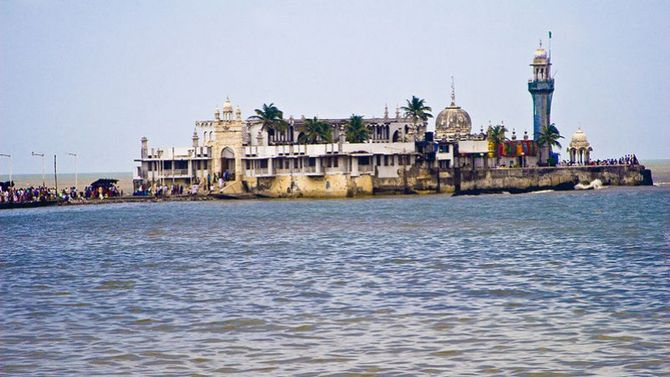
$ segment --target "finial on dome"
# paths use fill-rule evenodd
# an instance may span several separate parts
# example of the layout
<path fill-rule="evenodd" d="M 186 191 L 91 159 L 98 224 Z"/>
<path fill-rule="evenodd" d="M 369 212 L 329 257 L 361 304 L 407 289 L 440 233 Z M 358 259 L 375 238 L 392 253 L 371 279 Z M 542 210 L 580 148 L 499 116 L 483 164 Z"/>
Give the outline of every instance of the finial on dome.
<path fill-rule="evenodd" d="M 542 39 L 540 39 L 539 42 L 539 47 L 542 48 Z"/>
<path fill-rule="evenodd" d="M 454 78 L 452 74 L 451 79 L 451 106 L 455 106 L 455 89 Z"/>

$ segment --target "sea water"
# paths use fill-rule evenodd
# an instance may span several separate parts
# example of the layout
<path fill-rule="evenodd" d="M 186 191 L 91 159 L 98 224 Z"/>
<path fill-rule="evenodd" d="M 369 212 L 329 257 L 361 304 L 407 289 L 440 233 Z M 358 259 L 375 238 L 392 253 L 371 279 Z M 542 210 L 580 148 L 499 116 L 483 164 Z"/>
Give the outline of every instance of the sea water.
<path fill-rule="evenodd" d="M 670 188 L 664 186 L 530 194 L 451 197 L 440 195 L 331 200 L 281 200 L 145 203 L 25 209 L 0 211 L 0 374 L 13 375 L 287 375 L 575 375 L 670 375 Z"/>

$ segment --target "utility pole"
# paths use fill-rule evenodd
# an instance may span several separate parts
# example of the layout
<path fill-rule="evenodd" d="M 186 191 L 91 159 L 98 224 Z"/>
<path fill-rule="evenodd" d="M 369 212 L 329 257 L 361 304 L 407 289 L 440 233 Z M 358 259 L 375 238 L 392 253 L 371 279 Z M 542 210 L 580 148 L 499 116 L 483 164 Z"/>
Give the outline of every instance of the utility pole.
<path fill-rule="evenodd" d="M 42 179 L 43 177 L 42 187 L 46 187 L 45 182 L 45 168 L 44 157 L 45 157 L 44 153 L 40 153 L 32 152 L 32 156 L 37 156 L 41 157 L 42 161 Z"/>
<path fill-rule="evenodd" d="M 57 175 L 57 171 L 56 158 L 56 154 L 54 154 L 54 174 L 55 186 L 56 194 L 58 197 L 58 192 Z"/>
<path fill-rule="evenodd" d="M 67 154 L 75 158 L 75 190 L 78 189 L 78 155 L 75 153 L 70 152 L 70 153 Z"/>
<path fill-rule="evenodd" d="M 10 188 L 12 185 L 12 158 L 11 154 L 8 154 L 0 153 L 0 157 L 5 157 L 9 158 L 9 182 Z"/>

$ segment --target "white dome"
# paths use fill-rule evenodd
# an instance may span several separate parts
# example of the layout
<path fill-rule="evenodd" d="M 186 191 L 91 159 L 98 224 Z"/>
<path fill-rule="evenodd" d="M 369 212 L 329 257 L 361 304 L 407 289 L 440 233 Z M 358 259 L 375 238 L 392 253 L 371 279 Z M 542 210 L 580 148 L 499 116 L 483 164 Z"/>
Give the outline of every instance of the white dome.
<path fill-rule="evenodd" d="M 578 128 L 574 134 L 572 136 L 571 141 L 569 147 L 578 149 L 581 148 L 588 148 L 590 147 L 590 143 L 588 142 L 587 137 L 583 130 L 580 129 L 582 128 Z"/>
<path fill-rule="evenodd" d="M 441 111 L 436 118 L 435 127 L 436 136 L 438 139 L 454 137 L 456 135 L 469 135 L 471 132 L 471 119 L 466 110 L 452 104 Z"/>

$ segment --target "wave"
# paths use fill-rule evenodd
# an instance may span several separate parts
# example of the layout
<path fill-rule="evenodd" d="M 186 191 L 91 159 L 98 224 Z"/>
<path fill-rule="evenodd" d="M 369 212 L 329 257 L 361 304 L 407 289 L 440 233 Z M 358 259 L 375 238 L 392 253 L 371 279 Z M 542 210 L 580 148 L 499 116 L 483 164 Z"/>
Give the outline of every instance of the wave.
<path fill-rule="evenodd" d="M 588 184 L 584 184 L 580 183 L 576 184 L 574 188 L 577 190 L 583 190 L 602 189 L 603 187 L 602 182 L 600 179 L 596 179 L 594 180 Z"/>
<path fill-rule="evenodd" d="M 554 192 L 554 190 L 549 189 L 547 190 L 541 190 L 529 192 L 532 194 L 538 194 L 545 193 Z"/>

